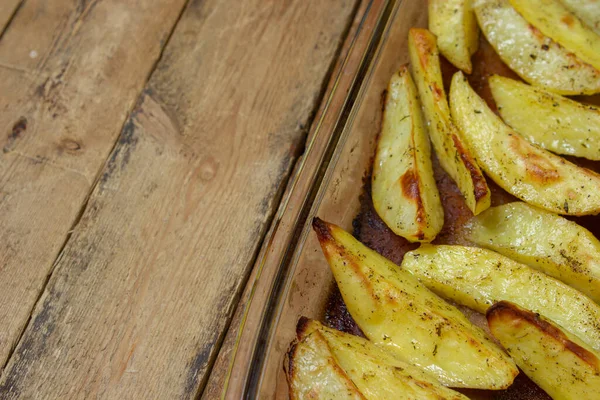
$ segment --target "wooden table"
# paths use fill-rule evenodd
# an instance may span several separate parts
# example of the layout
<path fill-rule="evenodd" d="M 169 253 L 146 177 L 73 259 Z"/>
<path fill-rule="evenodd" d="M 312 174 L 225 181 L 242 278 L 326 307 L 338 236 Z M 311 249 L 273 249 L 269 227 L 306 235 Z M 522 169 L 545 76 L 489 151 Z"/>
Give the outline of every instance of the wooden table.
<path fill-rule="evenodd" d="M 4 0 L 0 1 L 0 229 L 0 399 L 54 399 L 87 398 L 136 399 L 216 398 L 223 371 L 216 369 L 207 391 L 206 386 L 248 276 L 294 165 L 299 157 L 344 43 L 365 2 L 350 0 Z"/>

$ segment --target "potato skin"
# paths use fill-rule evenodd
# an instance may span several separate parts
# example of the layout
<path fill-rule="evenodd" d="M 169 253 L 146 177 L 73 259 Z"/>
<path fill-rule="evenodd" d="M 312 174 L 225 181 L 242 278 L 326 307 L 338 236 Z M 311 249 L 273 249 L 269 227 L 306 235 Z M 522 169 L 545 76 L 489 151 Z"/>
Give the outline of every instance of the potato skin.
<path fill-rule="evenodd" d="M 354 237 L 337 226 L 315 218 L 313 226 L 348 310 L 366 337 L 376 344 L 386 346 L 387 350 L 406 362 L 418 366 L 447 386 L 498 390 L 510 386 L 518 372 L 512 361 L 492 342 L 485 335 L 482 330 L 472 325 L 460 311 L 444 301 L 418 282 L 416 278 L 358 241 Z"/>
<path fill-rule="evenodd" d="M 553 93 L 507 78 L 499 76 L 492 76 L 488 81 L 499 112 L 505 122 L 522 135 L 530 142 L 555 153 L 582 157 L 592 160 L 600 160 L 600 109 L 594 106 L 577 102 Z"/>
<path fill-rule="evenodd" d="M 437 36 L 437 42 L 440 52 L 454 65 L 458 68 L 469 74 L 472 72 L 471 55 L 476 51 L 478 46 L 479 32 L 476 19 L 472 7 L 472 0 L 428 0 L 429 29 L 432 33 Z"/>
<path fill-rule="evenodd" d="M 469 237 L 472 241 L 481 246 L 490 249 L 547 274 L 577 289 L 600 305 L 600 241 L 590 232 L 576 223 L 557 215 L 521 202 L 514 202 L 489 209 L 472 220 Z"/>
<path fill-rule="evenodd" d="M 554 399 L 576 400 L 585 399 L 600 399 L 600 360 L 598 354 L 574 337 L 569 335 L 552 322 L 541 316 L 509 302 L 502 301 L 490 307 L 486 315 L 491 332 L 501 343 L 523 371 L 528 376 Z"/>
<path fill-rule="evenodd" d="M 513 8 L 508 0 L 477 0 L 473 6 L 481 31 L 503 61 L 526 82 L 553 92 L 565 95 L 592 94 L 600 92 L 600 71 L 579 59 L 574 55 L 532 26 Z"/>
<path fill-rule="evenodd" d="M 600 213 L 600 175 L 587 169 L 579 167 L 558 156 L 531 144 L 502 121 L 475 92 L 469 85 L 463 74 L 459 71 L 453 76 L 450 93 L 452 114 L 455 122 L 478 163 L 490 178 L 509 193 L 533 205 L 556 213 L 568 215 L 594 215 Z"/>
<path fill-rule="evenodd" d="M 444 219 L 443 210 L 433 175 L 430 146 L 423 122 L 418 96 L 407 66 L 402 66 L 398 72 L 391 77 L 385 98 L 383 121 L 373 165 L 372 182 L 372 198 L 375 209 L 380 217 L 393 232 L 413 242 L 428 242 L 433 240 L 442 228 Z"/>
<path fill-rule="evenodd" d="M 452 120 L 442 80 L 439 57 L 435 36 L 426 29 L 411 28 L 409 32 L 409 53 L 411 61 L 411 71 L 416 84 L 423 107 L 423 111 L 428 127 L 429 136 L 442 168 L 447 172 L 456 183 L 465 200 L 467 205 L 476 216 L 491 205 L 491 193 L 481 170 L 475 161 L 471 152 L 464 142 Z"/>

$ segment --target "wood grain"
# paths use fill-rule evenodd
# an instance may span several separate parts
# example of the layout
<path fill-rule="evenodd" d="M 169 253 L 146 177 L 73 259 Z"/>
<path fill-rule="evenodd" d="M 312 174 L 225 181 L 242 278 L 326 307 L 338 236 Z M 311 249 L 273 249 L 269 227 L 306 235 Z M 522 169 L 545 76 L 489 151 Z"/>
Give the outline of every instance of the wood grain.
<path fill-rule="evenodd" d="M 335 67 L 325 95 L 309 133 L 308 143 L 314 140 L 312 147 L 307 149 L 301 160 L 296 165 L 284 194 L 276 216 L 266 236 L 247 284 L 244 290 L 202 396 L 203 400 L 219 398 L 242 398 L 244 374 L 247 370 L 254 339 L 246 335 L 242 345 L 238 336 L 246 323 L 245 318 L 252 300 L 261 305 L 266 302 L 268 294 L 266 288 L 258 292 L 253 291 L 258 287 L 257 278 L 270 282 L 277 269 L 282 256 L 293 232 L 294 225 L 322 160 L 335 125 L 360 64 L 361 59 L 369 43 L 370 33 L 374 28 L 375 21 L 384 4 L 382 0 L 369 1 L 362 0 L 360 4 Z M 244 333 L 259 331 L 255 324 Z"/>
<path fill-rule="evenodd" d="M 0 382 L 0 397 L 7 398 L 194 398 L 205 383 L 207 369 L 213 360 L 254 255 L 273 212 L 282 185 L 301 147 L 311 115 L 354 8 L 354 0 L 234 1 L 208 0 L 191 2 L 178 25 L 159 65 L 126 125 L 74 232 L 57 262 L 56 269 Z"/>
<path fill-rule="evenodd" d="M 19 6 L 23 0 L 2 0 L 0 3 L 0 37 Z"/>
<path fill-rule="evenodd" d="M 126 2 L 119 0 L 28 0 L 20 9 L 0 41 L 0 184 L 0 322 L 0 367 L 5 365 L 7 358 L 22 332 L 43 289 L 54 262 L 118 136 L 121 129 L 161 52 L 162 42 L 169 36 L 184 4 L 184 0 L 171 1 L 171 8 L 164 7 L 161 1 L 130 0 Z"/>

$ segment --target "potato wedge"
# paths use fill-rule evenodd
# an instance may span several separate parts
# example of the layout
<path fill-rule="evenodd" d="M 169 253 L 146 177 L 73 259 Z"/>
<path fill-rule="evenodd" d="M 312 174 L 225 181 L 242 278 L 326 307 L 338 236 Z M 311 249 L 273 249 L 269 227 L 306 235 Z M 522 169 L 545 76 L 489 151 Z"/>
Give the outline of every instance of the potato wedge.
<path fill-rule="evenodd" d="M 591 232 L 575 223 L 557 215 L 521 202 L 514 202 L 489 209 L 473 219 L 469 236 L 471 240 L 479 245 L 495 251 L 547 274 L 566 283 L 587 295 L 600 305 L 600 242 Z"/>
<path fill-rule="evenodd" d="M 558 0 L 510 0 L 511 4 L 527 21 L 538 29 L 543 34 L 575 54 L 579 59 L 591 65 L 596 69 L 600 69 L 600 37 L 584 24 L 576 17 Z"/>
<path fill-rule="evenodd" d="M 430 145 L 423 123 L 420 105 L 414 84 L 406 65 L 391 77 L 386 96 L 382 126 L 373 166 L 372 179 L 372 198 L 374 207 L 379 216 L 393 232 L 413 242 L 433 240 L 443 226 L 444 214 L 434 177 L 430 156 Z"/>
<path fill-rule="evenodd" d="M 328 346 L 327 342 L 319 332 L 315 332 L 303 338 L 303 340 L 292 344 L 287 354 L 287 359 L 284 365 L 289 388 L 290 399 L 294 400 L 315 399 L 339 400 L 352 399 L 368 400 L 360 392 L 353 382 L 339 366 Z"/>
<path fill-rule="evenodd" d="M 600 4 L 599 0 L 561 0 L 561 3 L 572 13 L 596 33 L 600 35 Z"/>
<path fill-rule="evenodd" d="M 594 160 L 600 160 L 600 109 L 594 106 L 580 103 L 553 93 L 501 76 L 492 76 L 489 80 L 491 90 L 499 111 L 504 121 L 522 135 L 529 141 L 555 153 L 578 156 Z"/>
<path fill-rule="evenodd" d="M 368 338 L 405 362 L 418 366 L 447 386 L 486 389 L 501 389 L 509 386 L 518 372 L 510 358 L 491 342 L 480 329 L 472 325 L 460 311 L 442 300 L 417 281 L 410 273 L 403 271 L 390 261 L 358 242 L 354 237 L 337 226 L 315 219 L 313 225 L 326 258 L 330 266 L 348 310 L 358 325 Z"/>
<path fill-rule="evenodd" d="M 492 251 L 473 247 L 442 245 L 437 246 L 423 245 L 418 249 L 407 253 L 402 261 L 402 268 L 410 272 L 429 288 L 444 297 L 483 313 L 494 303 L 503 300 L 513 302 L 523 307 L 544 315 L 551 319 L 595 349 L 600 351 L 600 307 L 585 295 L 565 284 L 540 272 Z"/>
<path fill-rule="evenodd" d="M 493 334 L 502 344 L 524 372 L 528 376 L 554 399 L 577 400 L 585 399 L 594 400 L 600 399 L 600 360 L 598 354 L 545 318 L 539 315 L 523 309 L 509 302 L 500 302 L 491 307 L 486 315 L 490 329 Z"/>
<path fill-rule="evenodd" d="M 436 379 L 417 368 L 398 359 L 382 348 L 365 339 L 329 328 L 316 321 L 301 318 L 298 324 L 299 341 L 316 333 L 326 340 L 327 345 L 337 364 L 356 386 L 362 395 L 368 400 L 407 399 L 424 399 L 438 400 L 442 399 L 461 400 L 468 400 L 468 398 L 457 392 L 442 386 Z M 294 361 L 291 357 L 292 365 Z"/>
<path fill-rule="evenodd" d="M 437 42 L 440 52 L 454 65 L 465 72 L 470 74 L 472 70 L 471 55 L 477 50 L 479 31 L 474 13 L 472 9 L 472 0 L 429 0 L 428 12 L 429 18 L 429 29 L 437 38 Z"/>
<path fill-rule="evenodd" d="M 598 214 L 600 210 L 600 175 L 587 169 L 581 168 L 545 150 L 531 144 L 505 124 L 470 87 L 463 74 L 459 70 L 452 79 L 451 92 L 451 107 L 454 120 L 479 164 L 487 174 L 501 187 L 515 196 L 529 203 L 556 213 L 574 215 Z"/>
<path fill-rule="evenodd" d="M 509 0 L 478 0 L 472 5 L 476 15 L 481 29 L 488 41 L 494 48 L 504 62 L 524 80 L 532 84 L 564 95 L 591 94 L 600 92 L 600 71 L 580 60 L 568 51 L 534 28 L 510 5 Z"/>
<path fill-rule="evenodd" d="M 451 119 L 448 104 L 443 85 L 439 59 L 435 36 L 425 29 L 412 28 L 409 32 L 409 51 L 412 71 L 423 107 L 424 114 L 428 127 L 429 136 L 442 167 L 456 183 L 471 211 L 476 215 L 490 206 L 491 194 L 481 170 L 461 138 Z"/>

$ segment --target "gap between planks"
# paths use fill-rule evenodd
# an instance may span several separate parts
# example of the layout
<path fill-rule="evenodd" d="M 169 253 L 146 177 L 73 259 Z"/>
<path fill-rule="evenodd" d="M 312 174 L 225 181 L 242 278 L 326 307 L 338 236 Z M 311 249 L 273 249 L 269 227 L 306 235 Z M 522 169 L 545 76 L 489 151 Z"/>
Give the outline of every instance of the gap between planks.
<path fill-rule="evenodd" d="M 14 3 L 12 7 L 9 5 L 10 14 L 3 22 L 2 20 L 3 16 L 0 13 L 0 41 L 7 30 L 10 26 L 15 17 L 22 6 L 25 0 L 17 0 L 12 3 Z M 6 12 L 9 10 L 3 9 L 5 10 L 0 9 L 0 11 Z M 12 0 L 1 0 L 4 2 L 9 2 Z M 7 7 L 6 3 L 0 7 Z"/>
<path fill-rule="evenodd" d="M 29 326 L 33 312 L 38 306 L 41 298 L 44 293 L 56 266 L 62 255 L 63 251 L 86 209 L 93 191 L 97 186 L 103 171 L 118 143 L 121 136 L 120 134 L 115 140 L 111 149 L 107 154 L 105 162 L 98 171 L 81 207 L 73 224 L 67 232 L 65 239 L 52 264 L 52 268 L 45 281 L 36 301 L 31 309 L 27 322 L 23 328 L 15 345 L 11 350 L 4 364 L 0 370 L 0 378 L 4 371 L 14 352 L 23 338 L 23 334 Z M 142 88 L 137 96 L 137 100 L 133 104 L 127 112 L 127 115 L 121 125 L 121 133 L 133 111 L 137 108 L 148 83 L 158 64 L 159 63 L 175 29 L 191 0 L 186 0 L 169 32 L 165 41 L 161 45 L 160 52 L 145 79 Z M 21 6 L 25 0 L 21 0 L 5 29 L 0 35 L 0 40 Z"/>
<path fill-rule="evenodd" d="M 302 136 L 300 140 L 300 146 L 294 156 L 289 168 L 281 182 L 279 187 L 274 197 L 274 201 L 271 210 L 268 211 L 268 218 L 261 233 L 254 252 L 249 262 L 252 267 L 247 270 L 241 281 L 232 303 L 232 309 L 228 310 L 228 314 L 226 322 L 215 345 L 215 350 L 208 364 L 207 372 L 204 376 L 198 389 L 195 399 L 200 400 L 203 394 L 210 377 L 211 373 L 229 329 L 239 302 L 253 270 L 264 243 L 267 234 L 272 228 L 275 216 L 281 205 L 281 200 L 284 194 L 288 189 L 290 183 L 290 179 L 293 177 L 298 166 L 305 153 L 307 141 L 311 132 L 316 121 L 330 87 L 331 82 L 345 48 L 344 47 L 353 26 L 355 18 L 361 5 L 366 1 L 363 0 L 356 1 L 348 19 L 347 24 L 339 40 L 338 46 L 322 81 L 317 100 L 311 112 Z"/>
<path fill-rule="evenodd" d="M 21 331 L 18 339 L 10 351 L 7 358 L 0 369 L 0 378 L 1 378 L 7 365 L 12 357 L 15 350 L 21 342 L 24 333 L 30 325 L 33 312 L 39 305 L 40 300 L 56 267 L 71 236 L 81 219 L 88 205 L 92 193 L 96 187 L 109 160 L 119 141 L 121 134 L 119 134 L 115 139 L 109 152 L 107 153 L 105 161 L 98 170 L 94 179 L 71 227 L 66 233 L 64 240 L 52 264 L 51 269 L 46 278 L 34 304 L 30 311 L 28 320 Z M 121 125 L 120 132 L 122 133 L 126 123 L 129 121 L 131 114 L 139 105 L 139 103 L 142 99 L 148 83 L 152 75 L 156 69 L 171 38 L 181 18 L 188 6 L 191 0 L 184 0 L 184 3 L 174 23 L 170 28 L 165 40 L 161 45 L 160 51 L 151 68 L 144 79 L 141 89 L 136 96 L 136 100 L 129 109 Z M 0 34 L 0 41 L 5 33 L 9 28 L 12 22 L 23 5 L 26 0 L 20 0 Z"/>
<path fill-rule="evenodd" d="M 319 96 L 319 92 L 318 88 L 321 87 L 322 89 L 323 79 L 323 75 L 326 75 L 326 72 L 330 69 L 331 65 L 331 61 L 333 58 L 332 59 L 328 58 L 334 54 L 329 53 L 329 51 L 332 51 L 335 55 L 336 49 L 339 49 L 340 38 L 341 34 L 344 30 L 343 27 L 347 26 L 349 19 L 350 21 L 349 14 L 350 16 L 349 11 L 355 9 L 351 6 L 355 6 L 356 2 L 347 2 L 345 6 L 344 5 L 342 9 L 342 3 L 338 4 L 338 6 L 333 6 L 329 7 L 333 10 L 332 14 L 335 15 L 335 11 L 338 10 L 343 10 L 343 14 L 339 16 L 332 17 L 330 16 L 326 13 L 321 13 L 321 15 L 318 14 L 317 10 L 315 10 L 311 11 L 313 19 L 317 19 L 317 21 L 326 22 L 334 21 L 337 25 L 335 25 L 327 30 L 324 34 L 329 35 L 325 37 L 321 43 L 325 43 L 324 44 L 329 47 L 326 47 L 326 52 L 322 51 L 318 49 L 317 45 L 315 45 L 315 49 L 311 52 L 311 51 L 309 51 L 308 45 L 312 46 L 313 41 L 309 41 L 309 43 L 304 45 L 298 44 L 298 45 L 305 55 L 310 55 L 311 57 L 312 58 L 307 58 L 307 60 L 313 60 L 313 62 L 316 56 L 316 60 L 322 60 L 322 57 L 327 56 L 328 63 L 322 62 L 323 66 L 326 66 L 326 68 L 321 68 L 318 73 L 316 78 L 315 76 L 314 78 L 314 73 L 312 79 L 308 73 L 309 70 L 305 68 L 305 69 L 302 73 L 302 77 L 308 81 L 308 83 L 313 82 L 314 84 L 317 79 L 320 84 L 321 85 L 312 85 L 314 86 L 312 87 L 317 86 L 317 90 L 311 89 L 312 91 L 311 93 L 315 93 L 315 97 L 317 98 L 313 99 L 313 95 L 311 94 L 310 99 L 310 103 L 313 110 L 314 110 L 315 104 L 316 102 L 318 105 L 317 101 Z M 293 27 L 298 31 L 298 27 L 303 25 L 302 21 L 307 22 L 306 18 L 305 18 L 303 13 L 301 18 L 299 14 L 293 14 L 300 11 L 306 11 L 304 7 L 298 7 L 298 4 L 295 4 L 296 7 L 294 9 L 290 9 L 292 14 L 287 15 L 288 21 L 290 21 L 296 24 L 298 26 Z M 297 115 L 302 115 L 302 120 L 304 121 L 308 121 L 309 119 L 304 120 L 305 116 L 304 111 L 305 113 L 305 108 L 303 107 L 307 106 L 307 104 L 306 100 L 305 100 L 299 103 L 298 102 L 297 108 L 295 103 L 293 108 L 286 109 L 288 110 L 288 114 L 294 115 L 299 114 Z M 276 189 L 281 190 L 282 185 L 281 184 L 281 179 L 285 178 L 290 175 L 289 174 L 290 165 L 287 165 L 292 161 L 288 158 L 289 159 L 281 159 L 285 163 L 281 164 L 286 166 L 285 170 L 279 171 L 283 173 L 282 175 L 278 175 L 276 179 L 277 184 Z M 280 124 L 275 127 L 275 131 L 280 134 L 281 134 L 288 131 L 285 129 L 278 129 L 281 128 L 289 128 L 289 124 L 295 120 L 293 119 L 290 121 L 290 117 L 288 117 L 287 120 L 281 121 L 277 123 Z M 275 205 L 274 205 L 270 202 L 273 200 L 270 196 L 268 200 L 264 205 L 266 206 L 261 213 L 265 213 L 268 211 L 272 213 L 272 208 L 277 206 Z M 117 147 L 113 153 L 113 154 L 117 152 L 117 150 L 124 149 L 125 152 L 128 148 L 129 143 L 127 142 L 119 143 L 122 141 L 119 141 L 118 148 Z M 152 110 L 155 110 L 155 108 L 151 108 L 156 106 L 156 103 L 148 96 L 142 96 L 150 102 L 146 105 Z M 256 222 L 251 222 L 255 225 L 258 224 L 257 227 L 261 226 L 261 235 L 258 235 L 258 231 L 256 235 L 257 236 L 261 236 L 262 238 L 262 232 L 263 234 L 266 225 L 265 222 L 261 221 L 259 225 L 257 220 Z M 297 96 L 307 92 L 307 90 L 304 90 L 298 89 L 298 86 L 296 86 L 297 92 L 296 97 L 291 96 L 287 96 L 289 97 L 289 101 L 291 101 L 299 97 Z M 198 355 L 198 356 L 202 356 L 204 351 L 206 350 L 208 355 L 210 355 L 211 350 L 214 354 L 214 348 L 207 348 L 205 349 L 201 347 L 201 351 Z M 294 82 L 296 82 L 300 79 L 300 83 L 301 82 L 307 83 L 301 79 L 299 78 L 294 79 L 285 81 L 282 83 L 288 83 L 286 84 L 290 85 Z M 193 391 L 195 392 L 184 392 L 190 394 L 197 393 L 199 385 L 198 382 L 197 382 L 192 385 L 196 388 L 190 388 L 195 390 Z M 198 350 L 197 349 L 198 344 L 195 340 L 190 342 L 191 337 L 186 339 L 188 340 L 187 341 L 191 343 L 191 344 L 195 349 L 194 351 Z M 252 257 L 252 254 L 256 254 L 254 250 L 253 252 L 244 257 L 244 265 L 248 264 L 247 260 Z M 269 125 L 273 125 L 273 122 L 268 122 L 268 118 L 267 121 L 260 121 L 266 126 L 262 129 L 267 129 Z M 281 75 L 282 71 L 280 70 L 275 69 L 270 72 L 272 72 L 277 74 L 279 74 L 279 78 L 281 78 L 281 76 L 288 76 L 286 75 Z M 255 237 L 250 236 L 252 237 L 252 242 L 251 246 L 252 246 L 255 250 L 257 246 Z M 317 40 L 317 36 L 315 32 L 311 32 L 309 37 L 313 40 Z M 161 89 L 165 89 L 165 86 L 161 86 L 168 82 L 169 81 L 165 82 L 164 81 L 159 79 L 158 84 L 160 84 L 161 88 Z M 282 29 L 286 25 L 281 22 L 279 22 L 280 26 L 278 27 L 272 28 L 275 29 Z M 114 185 L 114 183 L 118 184 L 120 182 L 119 179 L 116 178 L 111 181 Z M 266 107 L 267 106 L 272 106 L 272 103 L 270 102 L 268 97 L 266 97 L 267 101 Z M 125 153 L 119 155 L 119 157 L 125 157 L 125 156 L 129 157 L 129 153 L 125 154 Z M 278 32 L 277 30 L 273 31 L 272 29 L 269 34 L 270 34 L 272 38 L 274 33 Z M 293 33 L 292 35 L 288 35 L 287 41 L 289 44 L 290 38 L 294 37 Z M 193 364 L 191 370 L 190 368 L 190 372 L 194 373 L 195 364 Z M 196 371 L 196 372 L 192 378 L 196 379 L 194 378 L 198 375 L 197 374 L 203 371 L 201 369 L 200 372 Z M 265 97 L 261 96 L 258 100 L 265 101 Z M 146 145 L 141 139 L 140 141 L 140 146 L 142 145 L 146 146 Z M 255 157 L 249 157 L 249 162 L 257 158 Z M 334 38 L 336 39 L 335 44 L 335 48 L 332 43 L 333 38 Z M 143 133 L 156 133 L 154 132 L 143 132 L 143 128 L 139 128 L 142 132 Z M 262 95 L 269 94 L 271 93 L 269 92 L 263 92 L 265 91 L 261 92 Z M 75 241 L 77 244 L 78 242 L 73 238 L 69 241 L 69 243 Z M 182 66 L 181 64 L 177 67 L 185 67 L 186 65 L 184 62 Z M 275 110 L 280 110 L 282 106 L 278 106 L 279 108 L 275 107 Z M 200 362 L 204 362 L 206 360 L 202 358 L 199 359 Z M 227 12 L 223 11 L 220 13 L 223 14 L 227 15 Z M 201 382 L 203 375 L 198 376 Z M 264 217 L 268 217 L 268 215 L 263 215 L 262 214 L 261 219 Z M 280 151 L 276 153 L 273 149 L 273 153 L 278 154 L 282 152 Z M 143 147 L 141 151 L 146 151 L 143 149 L 147 149 L 147 147 Z M 58 260 L 62 263 L 64 260 L 61 258 Z M 64 255 L 66 250 L 63 249 L 62 255 Z M 272 54 L 272 52 L 268 50 L 267 54 Z M 301 137 L 305 136 L 305 132 L 303 132 L 303 134 L 299 137 Z M 265 63 L 261 61 L 258 65 L 264 64 Z M 306 61 L 305 61 L 305 65 L 307 62 L 310 67 L 310 62 Z M 193 27 L 192 22 L 190 22 L 190 27 Z M 305 32 L 307 31 L 301 29 L 300 32 Z M 123 178 L 126 183 L 128 178 Z M 77 250 L 77 246 L 73 249 L 69 249 L 72 250 Z M 245 269 L 241 271 L 247 272 L 247 266 L 246 269 Z M 222 332 L 222 326 L 219 326 L 219 328 Z M 276 144 L 279 142 L 275 142 L 273 143 L 268 143 L 271 144 Z M 198 217 L 196 217 L 195 221 L 197 222 L 198 221 Z M 292 154 L 298 154 L 293 151 L 292 150 Z M 239 283 L 238 277 L 235 281 Z M 327 26 L 326 24 L 324 25 L 316 25 L 319 26 Z M 288 65 L 289 68 L 289 62 L 286 64 L 282 64 L 284 65 Z M 148 116 L 142 115 L 141 116 L 145 118 Z M 53 276 L 58 275 L 57 271 Z M 227 303 L 231 308 L 232 304 Z M 264 157 L 264 153 L 260 155 L 262 156 L 260 157 Z M 199 365 L 200 369 L 204 365 Z M 284 142 L 280 144 L 283 145 L 287 142 Z M 309 10 L 310 10 L 310 7 L 305 7 Z M 317 17 L 319 18 L 314 18 L 315 16 L 315 12 Z M 93 208 L 95 204 L 89 207 Z M 281 55 L 281 52 L 277 53 L 275 53 Z M 285 94 L 285 89 L 286 87 L 284 86 L 284 92 Z M 247 220 L 246 225 L 248 225 L 249 221 L 248 222 Z M 174 381 L 171 385 L 175 385 Z M 112 388 L 110 389 L 114 390 L 118 389 Z M 84 229 L 79 229 L 80 232 Z M 63 371 L 60 373 L 63 374 L 65 372 Z M 38 374 L 38 379 L 41 377 Z M 24 390 L 28 390 L 24 387 L 23 388 Z M 167 79 L 169 77 L 168 73 L 167 75 Z M 40 315 L 35 316 L 39 318 Z M 39 382 L 40 384 L 42 383 L 38 380 L 38 384 Z M 289 18 L 295 18 L 290 20 Z M 337 18 L 337 22 L 335 19 L 333 18 Z M 317 44 L 319 44 L 319 41 L 317 41 Z M 280 91 L 283 89 L 277 89 Z M 304 94 L 305 98 L 307 94 Z M 134 147 L 134 145 L 133 145 L 129 147 Z M 276 147 L 272 148 L 276 150 Z M 141 153 L 143 155 L 147 153 Z M 277 167 L 274 164 L 273 167 Z M 102 194 L 103 197 L 106 194 Z M 248 244 L 244 244 L 245 247 Z M 250 245 L 248 245 L 248 250 L 250 246 Z M 185 289 L 189 291 L 189 288 Z M 212 323 L 214 321 L 208 321 Z M 144 339 L 147 341 L 150 339 Z M 142 389 L 139 386 L 138 389 Z M 170 143 L 173 144 L 178 144 L 176 143 Z M 183 211 L 186 212 L 185 208 Z M 65 361 L 61 362 L 64 364 Z M 184 365 L 180 365 L 179 367 L 183 366 Z M 254 122 L 259 122 L 255 120 Z M 270 180 L 273 178 L 271 176 Z M 302 99 L 302 96 L 299 98 Z M 316 9 L 316 5 L 312 5 L 315 6 Z M 312 50 L 312 48 L 310 48 L 310 50 Z M 182 61 L 186 61 L 188 60 L 184 60 Z M 185 102 L 183 105 L 185 106 Z M 124 135 L 122 135 L 123 139 Z M 112 158 L 111 156 L 111 160 L 112 162 Z M 107 169 L 109 169 L 108 167 L 107 165 Z M 277 172 L 277 171 L 273 171 L 273 172 Z M 239 286 L 238 284 L 238 288 L 239 290 Z M 196 301 L 198 300 L 196 297 Z M 45 309 L 42 311 L 46 311 Z M 126 379 L 130 379 L 132 378 L 128 378 Z M 256 204 L 259 205 L 260 207 L 260 204 Z M 20 340 L 23 341 L 24 339 Z M 52 372 L 49 373 L 53 374 Z M 147 388 L 143 388 L 146 389 L 147 391 Z M 292 32 L 294 32 L 293 29 Z M 289 72 L 288 75 L 290 75 Z M 287 107 L 287 105 L 284 106 Z M 283 124 L 280 123 L 283 122 Z M 61 307 L 60 304 L 59 307 Z M 46 375 L 45 372 L 44 375 Z M 44 385 L 47 386 L 47 384 Z M 210 10 L 213 11 L 215 10 Z M 342 23 L 343 20 L 343 25 Z M 264 51 L 264 46 L 263 49 Z M 163 77 L 164 79 L 164 74 Z M 165 138 L 160 138 L 163 139 Z M 290 139 L 285 139 L 288 140 Z M 167 172 L 169 171 L 168 169 Z M 99 184 L 97 187 L 98 188 Z M 259 196 L 254 196 L 257 197 Z M 69 246 L 72 247 L 74 246 Z M 246 274 L 242 275 L 243 276 Z M 186 358 L 187 360 L 187 355 Z M 195 360 L 194 363 L 196 362 Z"/>

